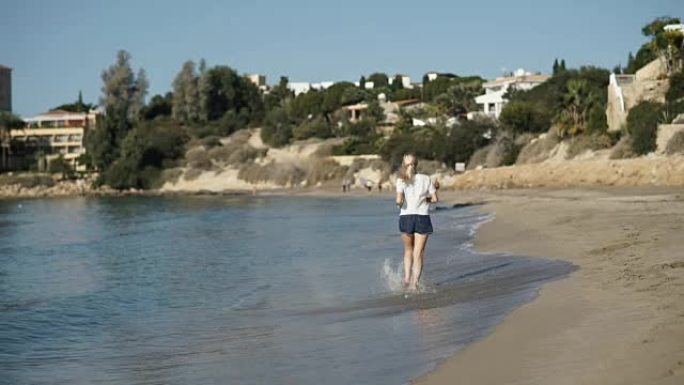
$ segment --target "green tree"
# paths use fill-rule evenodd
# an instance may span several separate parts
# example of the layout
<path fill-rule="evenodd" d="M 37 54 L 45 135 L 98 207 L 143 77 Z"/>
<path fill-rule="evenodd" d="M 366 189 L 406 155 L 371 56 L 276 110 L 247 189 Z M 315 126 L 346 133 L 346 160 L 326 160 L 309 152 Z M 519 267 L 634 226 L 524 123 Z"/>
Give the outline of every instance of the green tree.
<path fill-rule="evenodd" d="M 558 74 L 560 68 L 559 65 L 558 59 L 556 58 L 553 63 L 552 70 L 552 74 L 554 75 Z"/>
<path fill-rule="evenodd" d="M 389 80 L 388 76 L 384 73 L 378 72 L 372 74 L 368 76 L 368 81 L 373 82 L 373 88 L 377 89 L 380 88 L 388 87 L 389 85 Z"/>
<path fill-rule="evenodd" d="M 343 105 L 349 105 L 359 103 L 369 98 L 368 92 L 355 87 L 349 87 L 344 90 L 341 97 L 340 102 Z"/>
<path fill-rule="evenodd" d="M 299 94 L 297 97 L 291 99 L 285 105 L 288 117 L 298 124 L 304 120 L 316 117 L 321 115 L 323 111 L 322 108 L 325 96 L 325 91 L 311 90 L 307 92 Z"/>
<path fill-rule="evenodd" d="M 360 78 L 359 83 L 359 87 L 360 89 L 365 90 L 365 86 L 366 82 L 365 76 L 362 75 Z"/>
<path fill-rule="evenodd" d="M 191 123 L 199 121 L 201 115 L 200 111 L 201 109 L 199 91 L 199 75 L 196 73 L 194 61 L 188 60 L 183 65 L 180 71 L 176 76 L 173 82 L 172 117 L 181 123 Z"/>
<path fill-rule="evenodd" d="M 81 112 L 88 112 L 96 107 L 95 105 L 86 103 L 83 102 L 82 93 L 80 90 L 77 99 L 74 103 L 63 104 L 53 108 L 52 110 L 61 110 L 78 113 Z"/>
<path fill-rule="evenodd" d="M 403 79 L 401 75 L 396 75 L 393 80 L 390 88 L 393 92 L 399 90 L 403 89 L 404 87 L 403 83 Z"/>
<path fill-rule="evenodd" d="M 447 141 L 447 146 L 441 160 L 453 169 L 456 162 L 467 162 L 476 150 L 488 144 L 489 140 L 486 134 L 491 134 L 496 130 L 496 126 L 492 122 L 484 121 L 468 120 L 451 128 Z"/>
<path fill-rule="evenodd" d="M 240 76 L 231 68 L 227 66 L 217 66 L 207 70 L 206 74 L 207 78 L 206 90 L 207 110 L 207 116 L 208 120 L 216 120 L 222 118 L 228 111 L 232 111 L 236 115 L 240 114 L 248 116 L 250 122 L 257 122 L 262 118 L 264 110 L 263 101 L 261 98 L 258 88 L 248 80 Z"/>
<path fill-rule="evenodd" d="M 209 119 L 208 105 L 209 89 L 209 85 L 207 73 L 207 67 L 205 59 L 201 58 L 199 64 L 199 77 L 197 87 L 198 91 L 199 105 L 199 120 L 202 122 L 207 122 Z"/>
<path fill-rule="evenodd" d="M 558 129 L 558 135 L 563 138 L 566 134 L 575 135 L 586 131 L 587 127 L 588 114 L 595 101 L 595 96 L 592 92 L 586 79 L 570 79 L 567 84 L 567 90 L 564 96 L 564 107 L 557 119 Z"/>
<path fill-rule="evenodd" d="M 294 97 L 294 93 L 288 88 L 289 80 L 287 77 L 281 75 L 278 85 L 272 88 L 269 93 L 264 96 L 264 102 L 266 111 L 271 111 L 277 107 L 282 106 L 285 100 L 290 99 Z"/>
<path fill-rule="evenodd" d="M 144 98 L 147 92 L 148 84 L 144 75 L 144 71 L 140 70 L 137 78 L 130 66 L 131 55 L 127 52 L 123 50 L 118 52 L 116 62 L 102 72 L 103 87 L 100 102 L 106 113 L 98 119 L 96 128 L 86 132 L 85 142 L 86 150 L 90 154 L 91 166 L 98 170 L 106 170 L 119 155 L 121 142 L 131 128 L 134 122 L 138 121 L 140 112 L 144 104 Z"/>
<path fill-rule="evenodd" d="M 137 126 L 128 133 L 122 143 L 121 156 L 106 171 L 104 175 L 106 183 L 112 187 L 118 189 L 136 188 L 145 189 L 153 187 L 162 169 L 169 166 L 173 165 L 173 161 L 182 157 L 184 153 L 184 144 L 187 140 L 188 136 L 183 128 L 173 121 L 168 121 L 164 124 L 154 123 L 143 123 Z"/>
<path fill-rule="evenodd" d="M 343 106 L 343 96 L 348 88 L 356 88 L 354 84 L 349 82 L 339 82 L 332 85 L 332 86 L 325 90 L 325 94 L 323 102 L 322 109 L 325 114 L 331 114 L 336 111 Z"/>
<path fill-rule="evenodd" d="M 524 101 L 518 101 L 514 100 L 507 104 L 502 111 L 499 117 L 500 122 L 516 134 L 527 132 L 542 132 L 548 129 L 548 115 L 543 112 L 542 108 L 538 107 L 534 102 Z"/>
<path fill-rule="evenodd" d="M 151 98 L 149 103 L 143 110 L 142 114 L 145 120 L 151 120 L 162 117 L 168 117 L 172 116 L 173 101 L 173 95 L 171 92 L 167 92 L 164 96 L 160 95 L 155 95 Z"/>
<path fill-rule="evenodd" d="M 293 136 L 294 125 L 290 120 L 284 107 L 278 107 L 271 110 L 266 114 L 261 132 L 261 136 L 263 141 L 268 144 L 276 147 L 280 147 L 288 144 Z"/>
<path fill-rule="evenodd" d="M 659 57 L 663 57 L 669 73 L 675 72 L 681 67 L 682 61 L 682 41 L 684 37 L 680 32 L 672 31 L 665 31 L 664 27 L 669 24 L 678 24 L 681 22 L 679 18 L 665 17 L 656 18 L 642 28 L 642 34 L 646 37 L 650 38 L 650 41 L 642 45 L 638 51 L 635 57 L 630 54 L 628 57 L 625 73 L 633 74 L 642 67 Z"/>

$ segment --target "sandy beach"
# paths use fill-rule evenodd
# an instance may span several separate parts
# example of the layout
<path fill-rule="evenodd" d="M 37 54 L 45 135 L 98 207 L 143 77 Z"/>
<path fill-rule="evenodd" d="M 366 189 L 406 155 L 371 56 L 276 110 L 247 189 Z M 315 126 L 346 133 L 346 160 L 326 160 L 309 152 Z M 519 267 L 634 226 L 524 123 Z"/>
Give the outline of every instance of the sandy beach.
<path fill-rule="evenodd" d="M 511 190 L 496 192 L 444 192 L 443 202 L 485 201 L 483 210 L 495 213 L 495 219 L 483 226 L 477 236 L 476 247 L 483 252 L 501 252 L 566 260 L 580 267 L 567 278 L 545 285 L 535 300 L 515 311 L 487 337 L 464 349 L 414 383 L 424 384 L 684 384 L 684 238 L 684 188 L 637 188 L 564 189 L 560 190 Z"/>

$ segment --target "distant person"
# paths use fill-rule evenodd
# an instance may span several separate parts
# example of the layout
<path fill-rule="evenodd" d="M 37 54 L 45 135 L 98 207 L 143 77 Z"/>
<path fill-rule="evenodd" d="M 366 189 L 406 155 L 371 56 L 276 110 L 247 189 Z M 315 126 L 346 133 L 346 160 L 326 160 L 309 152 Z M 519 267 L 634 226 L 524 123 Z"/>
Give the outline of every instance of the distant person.
<path fill-rule="evenodd" d="M 343 179 L 342 184 L 342 191 L 343 193 L 347 191 L 347 185 L 348 183 L 346 179 Z"/>
<path fill-rule="evenodd" d="M 428 175 L 416 173 L 417 161 L 415 155 L 407 154 L 403 158 L 400 174 L 396 184 L 396 204 L 400 209 L 399 228 L 404 246 L 404 270 L 403 283 L 404 287 L 412 291 L 417 291 L 422 271 L 424 252 L 428 237 L 433 231 L 429 213 L 429 204 L 438 202 L 437 191 L 440 185 L 437 181 L 433 183 Z"/>

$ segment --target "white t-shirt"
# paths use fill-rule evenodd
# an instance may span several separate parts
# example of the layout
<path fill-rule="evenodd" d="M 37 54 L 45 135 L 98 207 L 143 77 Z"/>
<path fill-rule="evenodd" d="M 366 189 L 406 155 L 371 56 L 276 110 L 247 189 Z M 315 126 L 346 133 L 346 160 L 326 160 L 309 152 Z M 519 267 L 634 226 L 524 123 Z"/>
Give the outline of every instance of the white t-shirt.
<path fill-rule="evenodd" d="M 404 193 L 404 201 L 399 215 L 428 215 L 429 208 L 429 204 L 426 199 L 436 191 L 434 186 L 431 181 L 429 176 L 422 174 L 416 174 L 413 179 L 413 183 L 406 183 L 400 178 L 397 179 L 396 188 L 397 193 Z"/>

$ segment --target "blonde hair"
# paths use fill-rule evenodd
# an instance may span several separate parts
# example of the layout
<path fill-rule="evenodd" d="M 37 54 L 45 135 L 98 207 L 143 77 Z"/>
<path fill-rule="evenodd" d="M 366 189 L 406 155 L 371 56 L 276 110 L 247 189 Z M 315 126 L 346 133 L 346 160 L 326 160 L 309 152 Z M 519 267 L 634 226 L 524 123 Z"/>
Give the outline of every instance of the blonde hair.
<path fill-rule="evenodd" d="M 407 183 L 411 183 L 416 173 L 417 161 L 415 155 L 409 153 L 403 156 L 402 164 L 399 172 L 399 176 L 403 181 Z"/>

